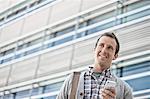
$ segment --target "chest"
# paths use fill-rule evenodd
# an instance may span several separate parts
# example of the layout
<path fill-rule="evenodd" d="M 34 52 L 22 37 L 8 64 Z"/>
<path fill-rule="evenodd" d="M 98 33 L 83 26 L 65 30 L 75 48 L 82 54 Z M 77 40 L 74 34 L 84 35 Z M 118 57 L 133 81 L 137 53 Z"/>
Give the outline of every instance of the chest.
<path fill-rule="evenodd" d="M 97 77 L 93 75 L 92 75 L 88 76 L 90 75 L 85 75 L 84 78 L 84 99 L 100 99 L 101 95 L 101 88 L 102 90 L 105 85 L 108 79 L 109 80 L 113 80 L 109 77 L 107 77 L 102 75 L 98 77 Z"/>

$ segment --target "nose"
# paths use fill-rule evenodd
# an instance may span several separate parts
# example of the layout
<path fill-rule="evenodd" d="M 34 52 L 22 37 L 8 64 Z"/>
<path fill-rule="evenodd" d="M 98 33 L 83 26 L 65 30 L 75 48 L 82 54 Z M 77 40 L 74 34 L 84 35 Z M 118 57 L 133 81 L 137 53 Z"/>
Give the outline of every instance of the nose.
<path fill-rule="evenodd" d="M 105 54 L 106 52 L 106 47 L 104 47 L 101 49 L 101 53 Z"/>

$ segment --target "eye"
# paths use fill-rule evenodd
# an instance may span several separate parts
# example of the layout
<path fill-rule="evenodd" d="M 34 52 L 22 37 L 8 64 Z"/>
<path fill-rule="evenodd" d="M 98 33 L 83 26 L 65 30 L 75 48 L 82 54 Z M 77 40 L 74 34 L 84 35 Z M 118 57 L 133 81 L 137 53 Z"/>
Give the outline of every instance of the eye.
<path fill-rule="evenodd" d="M 104 44 L 100 43 L 102 44 L 99 44 L 100 47 L 104 47 Z"/>
<path fill-rule="evenodd" d="M 113 47 L 112 46 L 108 46 L 108 50 L 109 49 L 113 50 Z"/>

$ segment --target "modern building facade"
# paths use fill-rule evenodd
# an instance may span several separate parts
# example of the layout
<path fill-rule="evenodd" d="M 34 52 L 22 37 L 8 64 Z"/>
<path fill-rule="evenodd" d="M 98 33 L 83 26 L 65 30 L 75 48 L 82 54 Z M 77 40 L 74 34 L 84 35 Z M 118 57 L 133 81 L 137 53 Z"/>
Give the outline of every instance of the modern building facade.
<path fill-rule="evenodd" d="M 82 71 L 84 70 L 93 63 L 94 49 L 95 42 L 100 35 L 105 32 L 114 31 L 119 39 L 121 46 L 118 60 L 113 61 L 112 70 L 120 77 L 131 85 L 135 99 L 150 99 L 150 0 L 0 0 L 0 99 L 55 99 L 55 98 L 67 75 L 74 71 Z"/>

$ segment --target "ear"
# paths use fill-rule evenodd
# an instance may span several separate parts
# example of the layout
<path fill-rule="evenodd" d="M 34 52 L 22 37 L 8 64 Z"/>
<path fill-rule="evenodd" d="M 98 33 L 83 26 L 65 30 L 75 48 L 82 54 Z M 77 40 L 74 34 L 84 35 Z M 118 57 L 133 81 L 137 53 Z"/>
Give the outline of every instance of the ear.
<path fill-rule="evenodd" d="M 113 58 L 114 61 L 118 56 L 118 54 L 115 54 Z"/>

